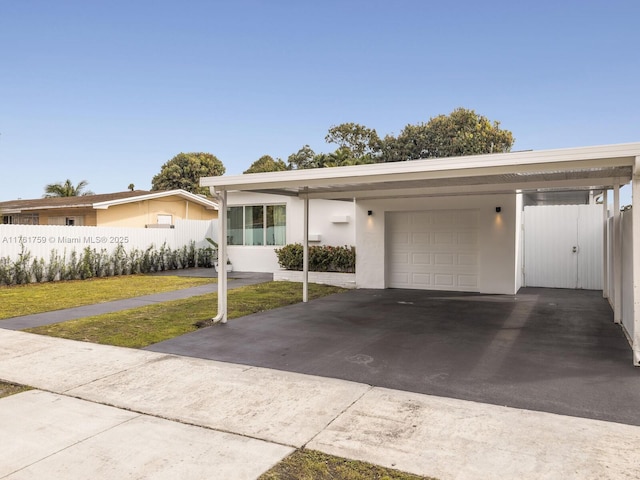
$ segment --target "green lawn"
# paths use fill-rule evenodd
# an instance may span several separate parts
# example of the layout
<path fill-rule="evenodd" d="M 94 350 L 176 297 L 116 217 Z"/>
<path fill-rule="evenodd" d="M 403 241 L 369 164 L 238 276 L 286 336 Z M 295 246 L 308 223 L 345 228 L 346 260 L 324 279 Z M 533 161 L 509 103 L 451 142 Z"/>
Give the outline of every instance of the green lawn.
<path fill-rule="evenodd" d="M 204 278 L 169 276 L 135 275 L 83 280 L 31 284 L 7 287 L 0 287 L 0 319 L 63 309 L 175 290 L 211 283 L 217 280 L 213 278 Z"/>
<path fill-rule="evenodd" d="M 132 309 L 33 328 L 25 331 L 40 334 L 96 343 L 136 348 L 140 348 L 196 330 L 196 323 L 205 323 L 217 313 L 217 293 L 205 295 Z M 228 317 L 232 319 L 251 314 L 301 302 L 302 298 L 302 287 L 300 283 L 288 282 L 270 282 L 228 290 Z M 344 291 L 342 288 L 324 285 L 309 284 L 309 300 Z"/>

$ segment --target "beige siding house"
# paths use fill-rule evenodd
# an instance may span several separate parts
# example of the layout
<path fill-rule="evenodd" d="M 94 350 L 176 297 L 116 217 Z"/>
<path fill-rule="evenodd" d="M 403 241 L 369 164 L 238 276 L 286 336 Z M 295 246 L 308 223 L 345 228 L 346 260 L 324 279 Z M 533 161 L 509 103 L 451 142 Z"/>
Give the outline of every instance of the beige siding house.
<path fill-rule="evenodd" d="M 218 217 L 217 204 L 208 198 L 182 190 L 176 190 L 157 192 L 135 190 L 108 194 L 101 194 L 72 197 L 59 197 L 8 201 L 0 202 L 0 213 L 3 224 L 56 225 L 87 226 L 107 226 L 151 228 L 170 228 L 178 220 L 212 220 Z"/>

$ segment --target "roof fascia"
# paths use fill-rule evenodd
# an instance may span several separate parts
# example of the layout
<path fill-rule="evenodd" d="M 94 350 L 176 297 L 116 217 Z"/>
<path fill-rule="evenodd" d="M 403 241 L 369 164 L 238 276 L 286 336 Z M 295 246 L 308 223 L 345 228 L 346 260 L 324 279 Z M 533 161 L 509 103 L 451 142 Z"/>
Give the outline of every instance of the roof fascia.
<path fill-rule="evenodd" d="M 520 172 L 565 170 L 611 166 L 631 166 L 636 155 L 640 154 L 640 143 L 540 151 L 533 151 L 409 161 L 380 164 L 352 166 L 240 175 L 227 177 L 203 177 L 200 181 L 200 185 L 211 187 L 215 190 L 247 190 L 289 188 L 303 185 L 311 187 L 330 184 L 334 185 L 366 183 L 376 183 L 402 180 L 410 177 L 414 180 L 422 178 L 450 178 L 464 176 L 487 175 L 493 173 L 515 173 Z"/>
<path fill-rule="evenodd" d="M 137 196 L 101 202 L 97 202 L 92 205 L 94 209 L 107 209 L 112 206 L 150 200 L 172 196 L 178 196 L 204 206 L 209 209 L 218 209 L 218 205 L 214 202 L 187 191 L 178 189 L 178 190 L 165 191 Z"/>
<path fill-rule="evenodd" d="M 68 205 L 52 206 L 35 206 L 19 207 L 15 209 L 14 213 L 29 211 L 40 211 L 53 210 L 66 209 L 91 208 L 93 204 L 87 203 L 85 204 Z"/>

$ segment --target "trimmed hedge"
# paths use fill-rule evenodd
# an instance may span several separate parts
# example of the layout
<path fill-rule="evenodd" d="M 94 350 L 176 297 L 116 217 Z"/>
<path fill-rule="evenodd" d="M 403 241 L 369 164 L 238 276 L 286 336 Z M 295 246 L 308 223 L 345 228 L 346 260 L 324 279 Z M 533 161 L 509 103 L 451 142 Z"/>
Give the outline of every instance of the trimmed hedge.
<path fill-rule="evenodd" d="M 309 246 L 309 271 L 320 272 L 330 272 L 351 273 L 355 273 L 355 267 L 356 255 L 354 246 Z M 278 262 L 281 268 L 299 271 L 303 271 L 303 246 L 297 242 L 296 244 L 289 244 L 275 251 L 278 257 Z"/>
<path fill-rule="evenodd" d="M 42 258 L 34 258 L 23 245 L 17 260 L 13 261 L 8 257 L 0 257 L 0 285 L 9 285 L 48 282 L 62 280 L 75 280 L 96 277 L 103 277 L 199 267 L 209 268 L 213 267 L 214 255 L 214 248 L 196 248 L 193 241 L 187 246 L 174 250 L 164 244 L 158 249 L 153 245 L 143 251 L 136 249 L 127 252 L 121 244 L 110 254 L 105 248 L 99 251 L 88 247 L 79 253 L 74 250 L 67 256 L 66 250 L 61 257 L 57 250 L 52 250 L 48 263 Z"/>

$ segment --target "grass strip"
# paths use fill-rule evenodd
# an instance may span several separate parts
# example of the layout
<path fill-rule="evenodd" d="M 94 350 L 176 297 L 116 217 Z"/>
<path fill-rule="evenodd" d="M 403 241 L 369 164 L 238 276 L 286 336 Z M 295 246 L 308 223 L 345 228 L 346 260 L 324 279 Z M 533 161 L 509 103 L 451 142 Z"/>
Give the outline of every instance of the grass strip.
<path fill-rule="evenodd" d="M 216 278 L 201 278 L 172 276 L 136 275 L 128 275 L 115 277 L 21 285 L 6 287 L 0 287 L 0 319 L 51 311 L 93 304 L 182 289 L 215 282 Z"/>
<path fill-rule="evenodd" d="M 30 390 L 30 387 L 24 386 L 2 381 L 0 381 L 0 398 L 19 393 L 25 391 Z"/>
<path fill-rule="evenodd" d="M 423 480 L 427 479 L 436 480 L 431 477 L 422 477 L 392 469 L 381 467 L 364 462 L 347 459 L 322 453 L 317 451 L 303 449 L 296 451 L 267 472 L 260 476 L 258 480 Z"/>
<path fill-rule="evenodd" d="M 217 293 L 204 295 L 106 314 L 28 329 L 28 332 L 88 342 L 136 348 L 140 348 L 196 330 L 196 323 L 205 322 L 215 315 L 217 307 Z M 302 302 L 302 287 L 300 283 L 290 282 L 268 282 L 234 289 L 228 292 L 228 315 L 230 319 Z M 342 288 L 327 285 L 309 284 L 309 300 L 344 291 Z"/>

